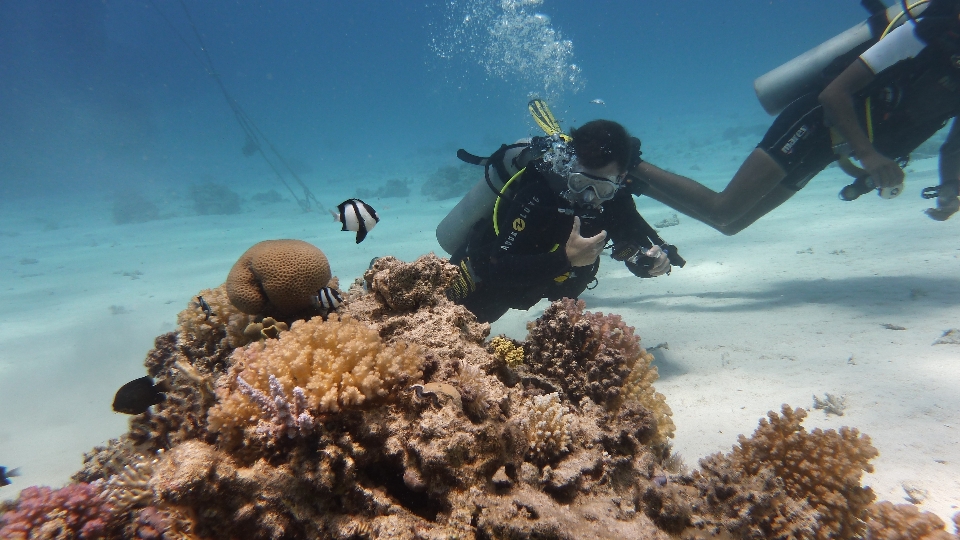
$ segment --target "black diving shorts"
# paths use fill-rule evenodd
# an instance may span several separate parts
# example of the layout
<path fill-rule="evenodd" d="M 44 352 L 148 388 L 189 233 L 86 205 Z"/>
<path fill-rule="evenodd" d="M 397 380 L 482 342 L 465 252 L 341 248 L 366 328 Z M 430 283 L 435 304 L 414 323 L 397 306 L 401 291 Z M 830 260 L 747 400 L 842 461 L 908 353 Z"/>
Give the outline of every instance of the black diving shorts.
<path fill-rule="evenodd" d="M 830 131 L 824 123 L 824 113 L 818 99 L 818 93 L 810 93 L 797 99 L 780 113 L 757 147 L 767 152 L 786 172 L 786 176 L 781 182 L 781 186 L 798 191 L 837 158 L 833 151 Z"/>

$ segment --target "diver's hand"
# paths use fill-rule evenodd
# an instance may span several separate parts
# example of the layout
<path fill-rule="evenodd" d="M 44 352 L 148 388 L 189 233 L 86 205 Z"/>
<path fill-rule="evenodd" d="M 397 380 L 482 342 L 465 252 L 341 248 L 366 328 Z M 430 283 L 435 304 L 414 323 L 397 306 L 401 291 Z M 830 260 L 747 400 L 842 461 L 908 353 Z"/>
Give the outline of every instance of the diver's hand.
<path fill-rule="evenodd" d="M 937 199 L 937 207 L 926 209 L 925 212 L 931 219 L 938 221 L 945 221 L 960 210 L 960 199 L 956 196 L 939 196 Z"/>
<path fill-rule="evenodd" d="M 666 274 L 670 274 L 671 266 L 668 256 L 659 246 L 655 245 L 642 254 L 653 260 L 647 271 L 651 278 Z"/>
<path fill-rule="evenodd" d="M 859 160 L 864 169 L 869 175 L 875 187 L 880 188 L 889 188 L 898 186 L 903 184 L 905 175 L 903 171 L 896 162 L 884 156 L 877 152 L 871 152 L 859 158 Z"/>
<path fill-rule="evenodd" d="M 595 237 L 585 238 L 580 235 L 581 222 L 579 217 L 575 216 L 572 229 L 565 246 L 565 253 L 572 267 L 580 267 L 593 265 L 601 253 L 605 244 L 607 233 L 605 230 L 594 236 Z"/>

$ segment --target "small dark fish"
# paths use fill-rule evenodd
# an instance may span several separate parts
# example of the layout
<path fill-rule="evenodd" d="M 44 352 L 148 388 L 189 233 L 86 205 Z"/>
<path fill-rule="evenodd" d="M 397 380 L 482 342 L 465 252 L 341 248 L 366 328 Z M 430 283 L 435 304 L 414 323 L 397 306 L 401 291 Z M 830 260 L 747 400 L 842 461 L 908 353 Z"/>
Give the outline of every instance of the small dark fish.
<path fill-rule="evenodd" d="M 330 287 L 326 287 L 318 290 L 317 295 L 314 297 L 315 307 L 329 311 L 335 309 L 341 305 L 344 300 L 337 290 Z"/>
<path fill-rule="evenodd" d="M 338 212 L 331 211 L 335 220 L 342 223 L 342 231 L 352 231 L 357 233 L 356 243 L 360 243 L 366 236 L 368 232 L 374 228 L 379 221 L 379 217 L 373 208 L 359 199 L 348 199 L 337 206 Z"/>
<path fill-rule="evenodd" d="M 165 398 L 164 393 L 166 389 L 165 385 L 156 385 L 148 375 L 126 383 L 117 391 L 113 403 L 113 410 L 121 413 L 135 415 L 144 413 L 151 406 L 161 403 Z"/>
<path fill-rule="evenodd" d="M 209 305 L 203 298 L 204 297 L 197 295 L 197 302 L 199 307 L 205 314 L 205 319 L 208 320 L 212 316 L 216 316 L 216 314 L 212 312 L 212 308 Z"/>
<path fill-rule="evenodd" d="M 20 473 L 18 468 L 8 470 L 6 467 L 0 466 L 0 487 L 6 486 L 12 484 L 10 478 L 20 476 Z"/>

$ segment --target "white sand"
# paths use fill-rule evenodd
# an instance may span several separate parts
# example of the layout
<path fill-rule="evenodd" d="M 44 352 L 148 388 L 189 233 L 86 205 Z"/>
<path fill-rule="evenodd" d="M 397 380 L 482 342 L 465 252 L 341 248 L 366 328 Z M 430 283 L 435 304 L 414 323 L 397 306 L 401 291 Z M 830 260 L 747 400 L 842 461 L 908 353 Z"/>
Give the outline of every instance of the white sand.
<path fill-rule="evenodd" d="M 929 204 L 918 197 L 919 188 L 936 184 L 936 159 L 914 163 L 905 195 L 887 202 L 870 193 L 854 203 L 839 203 L 835 194 L 847 179 L 831 168 L 786 205 L 732 239 L 680 215 L 681 225 L 660 230 L 664 239 L 679 246 L 689 265 L 664 278 L 639 280 L 613 261 L 604 261 L 598 288 L 584 295 L 589 310 L 620 313 L 649 346 L 669 344 L 655 353 L 662 377 L 656 387 L 667 396 L 678 430 L 674 445 L 691 467 L 706 454 L 729 451 L 739 434 L 751 434 L 761 416 L 785 403 L 810 409 L 813 395 L 845 395 L 847 407 L 842 418 L 811 410 L 806 428 L 852 426 L 869 435 L 880 452 L 874 473 L 865 479 L 881 499 L 904 503 L 904 483 L 928 492 L 921 507 L 948 519 L 960 503 L 960 345 L 931 345 L 947 329 L 960 327 L 959 218 L 939 224 L 921 214 Z M 15 498 L 16 489 L 35 484 L 61 485 L 81 466 L 81 453 L 125 431 L 128 417 L 110 412 L 112 395 L 122 383 L 144 375 L 143 359 L 155 336 L 174 329 L 176 315 L 200 289 L 218 286 L 237 257 L 257 240 L 300 237 L 325 250 L 344 286 L 361 274 L 373 256 L 391 254 L 406 260 L 435 249 L 434 226 L 457 201 L 429 202 L 417 197 L 371 201 L 384 219 L 360 246 L 327 217 L 301 213 L 290 203 L 261 207 L 237 216 L 180 217 L 136 225 L 113 225 L 108 200 L 75 200 L 52 209 L 36 200 L 0 201 L 0 412 L 0 465 L 22 468 L 22 474 L 0 497 Z M 710 171 L 677 170 L 696 177 L 727 178 L 745 152 L 738 146 L 718 156 Z M 526 321 L 540 315 L 542 304 L 529 312 L 512 312 L 494 325 L 493 332 L 524 338 Z M 641 210 L 652 224 L 674 213 L 653 201 L 640 199 Z M 343 199 L 324 196 L 325 204 Z"/>

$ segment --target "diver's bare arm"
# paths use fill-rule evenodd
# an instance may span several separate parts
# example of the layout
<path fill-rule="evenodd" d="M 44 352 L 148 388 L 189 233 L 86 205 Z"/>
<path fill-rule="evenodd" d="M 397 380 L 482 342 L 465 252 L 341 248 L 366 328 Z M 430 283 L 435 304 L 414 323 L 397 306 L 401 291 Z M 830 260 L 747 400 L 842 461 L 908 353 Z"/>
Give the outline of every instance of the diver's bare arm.
<path fill-rule="evenodd" d="M 873 146 L 868 135 L 860 125 L 855 108 L 854 94 L 868 85 L 876 76 L 863 60 L 857 59 L 824 89 L 819 96 L 827 122 L 839 131 L 851 148 L 854 154 L 877 185 L 883 187 L 892 187 L 903 183 L 903 172 L 895 162 L 880 154 Z"/>
<path fill-rule="evenodd" d="M 755 149 L 745 161 L 724 190 L 718 193 L 688 178 L 661 169 L 646 162 L 641 163 L 632 173 L 647 182 L 653 189 L 648 191 L 650 196 L 725 233 L 728 225 L 751 213 L 761 200 L 776 188 L 786 174 L 780 165 L 763 150 Z"/>
<path fill-rule="evenodd" d="M 702 221 L 708 218 L 704 215 L 703 208 L 710 206 L 718 195 L 716 192 L 691 179 L 659 168 L 644 160 L 630 173 L 647 183 L 649 187 L 644 190 L 644 194 L 693 217 Z"/>

